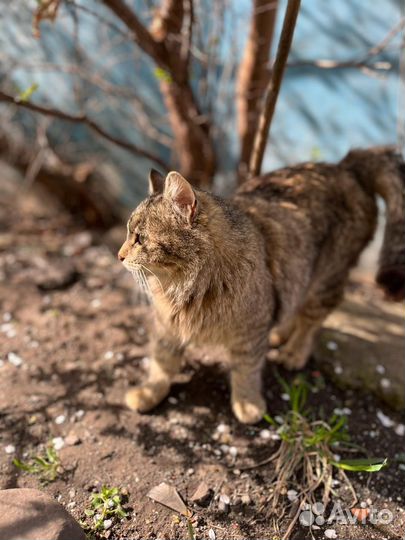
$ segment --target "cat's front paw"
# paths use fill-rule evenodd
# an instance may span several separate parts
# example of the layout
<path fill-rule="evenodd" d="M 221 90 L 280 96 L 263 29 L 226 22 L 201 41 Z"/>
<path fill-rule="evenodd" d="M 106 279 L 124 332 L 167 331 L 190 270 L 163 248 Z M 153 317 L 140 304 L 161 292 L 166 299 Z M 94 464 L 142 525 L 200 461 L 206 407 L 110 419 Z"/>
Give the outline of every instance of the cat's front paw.
<path fill-rule="evenodd" d="M 232 402 L 232 408 L 234 413 L 236 417 L 241 423 L 248 424 L 255 424 L 262 420 L 263 416 L 266 411 L 266 406 L 265 402 L 261 396 L 258 396 L 255 400 L 241 399 L 237 399 L 235 398 Z"/>
<path fill-rule="evenodd" d="M 126 405 L 131 409 L 141 412 L 148 412 L 158 405 L 168 394 L 170 389 L 170 385 L 163 383 L 147 383 L 143 385 L 132 389 L 127 392 L 125 398 Z"/>

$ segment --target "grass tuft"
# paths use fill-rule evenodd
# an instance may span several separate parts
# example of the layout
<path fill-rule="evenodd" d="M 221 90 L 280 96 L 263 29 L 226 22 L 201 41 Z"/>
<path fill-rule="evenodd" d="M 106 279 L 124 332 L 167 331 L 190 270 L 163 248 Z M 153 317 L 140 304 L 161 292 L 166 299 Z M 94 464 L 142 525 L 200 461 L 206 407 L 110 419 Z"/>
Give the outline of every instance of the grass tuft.
<path fill-rule="evenodd" d="M 351 483 L 344 471 L 369 472 L 379 471 L 387 465 L 387 460 L 374 458 L 342 460 L 336 456 L 336 452 L 356 452 L 364 450 L 350 442 L 346 417 L 334 414 L 326 420 L 316 418 L 307 404 L 308 394 L 312 388 L 302 376 L 295 377 L 290 385 L 276 371 L 276 377 L 289 398 L 290 408 L 281 418 L 277 418 L 278 422 L 267 413 L 263 419 L 275 428 L 281 439 L 281 444 L 274 454 L 256 466 L 272 463 L 274 468 L 269 487 L 269 495 L 262 509 L 267 508 L 267 514 L 273 516 L 278 525 L 286 512 L 293 506 L 297 510 L 283 538 L 288 539 L 303 507 L 307 504 L 311 505 L 317 502 L 316 495 L 320 496 L 325 508 L 333 493 L 333 476 L 334 470 L 342 485 L 347 487 L 352 496 L 352 506 L 357 502 L 357 496 Z M 285 496 L 290 488 L 294 489 L 292 504 L 285 504 Z"/>
<path fill-rule="evenodd" d="M 90 508 L 86 509 L 85 512 L 86 516 L 92 518 L 90 525 L 86 523 L 81 524 L 90 532 L 98 532 L 110 529 L 115 524 L 128 516 L 128 512 L 123 508 L 124 498 L 127 496 L 117 487 L 112 487 L 102 486 L 101 491 L 96 493 L 93 493 L 90 498 Z"/>
<path fill-rule="evenodd" d="M 36 455 L 29 459 L 30 460 L 25 462 L 15 458 L 13 460 L 13 464 L 18 468 L 30 474 L 38 476 L 40 481 L 44 485 L 53 482 L 62 475 L 64 471 L 58 454 L 52 443 L 47 446 L 43 455 Z"/>

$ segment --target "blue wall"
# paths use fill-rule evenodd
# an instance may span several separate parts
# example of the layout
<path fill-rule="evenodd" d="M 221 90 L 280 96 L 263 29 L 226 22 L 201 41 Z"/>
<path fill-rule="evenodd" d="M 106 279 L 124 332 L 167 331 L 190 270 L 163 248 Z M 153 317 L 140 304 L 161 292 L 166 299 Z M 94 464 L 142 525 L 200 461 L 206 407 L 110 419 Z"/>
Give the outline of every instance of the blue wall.
<path fill-rule="evenodd" d="M 392 63 L 392 70 L 371 76 L 352 68 L 327 70 L 309 66 L 287 68 L 265 158 L 265 170 L 307 159 L 338 160 L 351 147 L 397 142 L 400 36 L 396 36 L 388 48 L 372 60 Z M 14 0 L 3 7 L 0 23 L 0 47 L 4 59 L 0 72 L 3 86 L 6 75 L 14 81 L 17 90 L 26 88 L 34 82 L 39 83 L 39 89 L 31 99 L 77 113 L 71 77 L 67 74 L 50 72 L 43 63 L 52 62 L 62 64 L 71 63 L 77 56 L 71 37 L 75 19 L 65 7 L 56 24 L 44 23 L 41 41 L 32 39 L 31 18 L 34 1 Z M 374 2 L 367 0 L 303 0 L 290 58 L 291 63 L 321 59 L 342 61 L 362 59 L 370 47 L 381 41 L 400 18 L 401 0 Z M 158 82 L 153 65 L 130 44 L 122 44 L 118 39 L 112 48 L 106 45 L 118 34 L 96 22 L 92 16 L 82 15 L 78 32 L 83 66 L 91 72 L 106 68 L 114 58 L 120 57 L 107 72 L 107 81 L 134 89 L 146 100 L 148 107 L 165 134 L 171 133 L 159 94 Z M 130 206 L 146 192 L 146 172 L 150 165 L 148 161 L 131 155 L 98 138 L 83 127 L 54 122 L 50 129 L 50 136 L 66 159 L 79 159 L 91 152 L 106 169 L 121 199 Z M 131 103 L 117 95 L 106 100 L 101 91 L 90 84 L 75 79 L 75 90 L 86 97 L 86 108 L 96 120 L 117 136 L 169 157 L 167 149 L 155 142 L 150 141 L 138 127 Z M 226 16 L 220 39 L 221 62 L 211 83 L 212 92 L 228 62 L 237 62 L 241 54 L 247 30 L 251 5 L 250 0 L 233 0 L 233 7 Z M 232 178 L 238 154 L 235 119 L 228 118 L 233 106 L 233 79 L 224 88 L 226 102 L 217 102 L 213 114 L 218 125 L 227 127 L 218 133 L 216 142 L 221 166 L 219 178 Z M 27 133 L 33 133 L 35 123 L 31 114 L 25 113 L 16 117 Z M 98 1 L 82 0 L 82 4 L 90 7 L 102 15 L 109 16 Z M 281 0 L 278 13 L 278 35 L 284 11 L 285 0 Z M 16 69 L 9 64 L 9 58 L 17 58 L 27 66 Z M 209 8 L 204 11 L 207 25 L 212 23 Z M 198 71 L 194 70 L 193 85 L 198 88 Z M 127 1 L 133 5 L 146 6 L 141 0 Z M 75 142 L 74 151 L 69 150 L 69 141 Z M 2 105 L 0 114 L 6 109 Z"/>

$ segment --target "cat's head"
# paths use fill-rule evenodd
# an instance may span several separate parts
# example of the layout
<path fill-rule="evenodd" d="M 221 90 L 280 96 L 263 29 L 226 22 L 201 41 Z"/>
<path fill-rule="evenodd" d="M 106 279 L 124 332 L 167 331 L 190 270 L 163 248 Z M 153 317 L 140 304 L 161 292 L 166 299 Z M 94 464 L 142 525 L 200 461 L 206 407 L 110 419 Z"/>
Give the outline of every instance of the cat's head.
<path fill-rule="evenodd" d="M 160 277 L 166 273 L 172 273 L 186 267 L 192 262 L 202 257 L 208 236 L 204 214 L 201 207 L 201 203 L 191 185 L 177 172 L 169 172 L 165 179 L 158 171 L 152 170 L 149 177 L 149 197 L 140 203 L 130 216 L 127 226 L 127 238 L 119 251 L 118 256 L 128 270 L 136 271 L 142 268 L 150 271 Z"/>

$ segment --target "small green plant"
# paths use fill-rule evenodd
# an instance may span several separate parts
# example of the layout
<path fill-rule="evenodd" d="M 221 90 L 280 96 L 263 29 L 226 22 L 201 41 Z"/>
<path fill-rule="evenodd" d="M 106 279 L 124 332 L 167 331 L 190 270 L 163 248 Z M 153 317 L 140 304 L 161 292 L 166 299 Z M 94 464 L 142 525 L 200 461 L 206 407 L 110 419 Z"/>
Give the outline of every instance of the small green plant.
<path fill-rule="evenodd" d="M 124 496 L 117 487 L 111 487 L 103 486 L 100 492 L 91 494 L 90 503 L 91 508 L 85 510 L 85 515 L 92 518 L 91 526 L 87 526 L 89 531 L 94 532 L 110 529 L 116 522 L 125 518 L 129 515 L 124 509 L 122 505 Z"/>
<path fill-rule="evenodd" d="M 333 468 L 337 471 L 340 482 L 349 489 L 353 497 L 353 505 L 357 500 L 353 486 L 344 471 L 355 471 L 372 472 L 381 470 L 387 463 L 386 459 L 373 458 L 343 460 L 335 452 L 365 451 L 350 442 L 346 416 L 334 414 L 326 420 L 315 417 L 313 412 L 307 405 L 307 398 L 312 386 L 301 376 L 296 377 L 290 385 L 275 372 L 277 378 L 288 398 L 291 407 L 285 414 L 275 419 L 268 414 L 264 415 L 264 420 L 275 428 L 281 440 L 278 451 L 258 465 L 273 462 L 276 469 L 269 488 L 270 494 L 266 501 L 269 513 L 277 516 L 278 522 L 286 510 L 285 505 L 280 504 L 282 495 L 289 495 L 289 500 L 298 504 L 297 518 L 300 510 L 305 503 L 313 504 L 316 502 L 315 493 L 319 488 L 322 492 L 322 502 L 326 507 L 333 492 Z M 287 539 L 292 527 L 287 530 Z"/>
<path fill-rule="evenodd" d="M 24 462 L 16 458 L 13 459 L 13 463 L 16 467 L 33 475 L 37 475 L 43 485 L 45 485 L 56 480 L 63 472 L 63 468 L 58 454 L 52 443 L 47 446 L 43 455 L 34 455 L 29 461 Z"/>

